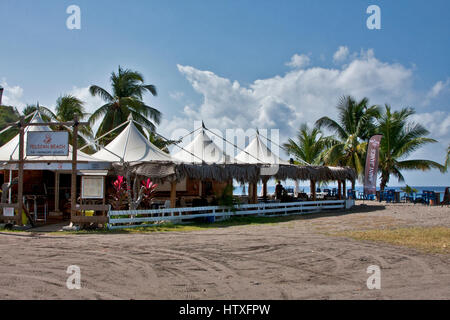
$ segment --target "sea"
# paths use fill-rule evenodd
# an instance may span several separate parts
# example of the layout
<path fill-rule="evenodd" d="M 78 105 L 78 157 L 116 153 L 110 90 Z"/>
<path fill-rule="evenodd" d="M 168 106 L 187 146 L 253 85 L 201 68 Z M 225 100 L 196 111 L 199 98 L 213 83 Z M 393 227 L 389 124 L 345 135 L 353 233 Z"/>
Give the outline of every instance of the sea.
<path fill-rule="evenodd" d="M 421 194 L 424 191 L 432 191 L 440 193 L 440 200 L 442 202 L 446 186 L 410 186 L 413 188 L 418 190 L 417 194 Z M 245 186 L 245 193 L 242 186 L 234 184 L 234 195 L 242 195 L 247 194 L 248 190 L 248 185 Z M 405 186 L 389 186 L 385 189 L 393 189 L 400 192 L 400 197 L 404 196 L 404 192 L 400 190 Z M 310 186 L 305 186 L 299 185 L 299 192 L 303 192 L 308 193 L 310 192 Z M 268 194 L 273 194 L 275 191 L 275 186 L 268 185 L 267 190 Z M 356 186 L 357 195 L 359 192 L 363 192 L 363 186 Z M 262 186 L 260 183 L 258 186 L 258 195 L 262 195 Z M 324 186 L 320 189 L 330 189 L 337 188 L 337 186 L 333 186 Z M 293 189 L 296 187 L 293 185 L 288 185 L 290 184 L 282 186 L 288 189 Z M 348 184 L 346 189 L 349 189 Z M 379 190 L 379 187 L 376 189 Z"/>

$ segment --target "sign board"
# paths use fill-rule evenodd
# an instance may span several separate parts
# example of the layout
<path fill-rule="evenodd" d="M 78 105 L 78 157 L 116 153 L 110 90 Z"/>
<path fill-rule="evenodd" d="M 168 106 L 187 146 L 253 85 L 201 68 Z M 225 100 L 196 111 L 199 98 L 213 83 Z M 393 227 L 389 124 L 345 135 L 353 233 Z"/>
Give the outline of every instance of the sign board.
<path fill-rule="evenodd" d="M 29 131 L 27 135 L 26 156 L 67 156 L 69 150 L 68 135 L 68 131 Z"/>
<path fill-rule="evenodd" d="M 14 216 L 14 208 L 12 207 L 6 207 L 4 208 L 3 209 L 3 216 L 15 217 Z"/>
<path fill-rule="evenodd" d="M 104 177 L 102 176 L 82 176 L 82 189 L 81 198 L 84 199 L 103 199 L 104 191 Z"/>

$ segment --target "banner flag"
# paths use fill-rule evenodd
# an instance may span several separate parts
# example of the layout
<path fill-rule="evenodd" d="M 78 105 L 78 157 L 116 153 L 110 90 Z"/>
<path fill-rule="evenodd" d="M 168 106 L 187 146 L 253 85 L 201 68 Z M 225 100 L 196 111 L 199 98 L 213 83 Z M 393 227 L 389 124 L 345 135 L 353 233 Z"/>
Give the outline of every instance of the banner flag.
<path fill-rule="evenodd" d="M 364 194 L 375 194 L 376 192 L 377 173 L 378 169 L 379 153 L 380 142 L 383 135 L 375 135 L 370 138 L 367 151 L 366 163 L 365 167 L 364 186 Z"/>

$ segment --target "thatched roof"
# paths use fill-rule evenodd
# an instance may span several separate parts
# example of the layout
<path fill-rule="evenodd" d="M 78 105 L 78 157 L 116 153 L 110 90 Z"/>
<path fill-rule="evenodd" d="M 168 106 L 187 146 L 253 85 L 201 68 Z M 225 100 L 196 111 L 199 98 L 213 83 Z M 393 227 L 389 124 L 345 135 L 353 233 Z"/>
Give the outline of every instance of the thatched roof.
<path fill-rule="evenodd" d="M 235 179 L 239 182 L 257 181 L 259 177 L 259 170 L 258 166 L 249 164 L 182 164 L 178 164 L 176 170 L 177 177 L 183 178 L 187 177 L 200 180 L 207 179 L 212 179 L 218 181 L 227 181 Z"/>
<path fill-rule="evenodd" d="M 355 170 L 345 167 L 308 166 L 286 165 L 236 164 L 194 164 L 163 162 L 145 162 L 129 164 L 129 169 L 132 173 L 150 177 L 156 181 L 175 180 L 180 181 L 187 177 L 193 179 L 201 180 L 210 179 L 218 181 L 228 181 L 233 179 L 241 183 L 252 182 L 274 178 L 280 180 L 313 180 L 317 181 L 356 180 Z M 115 163 L 114 167 L 120 171 L 121 165 Z"/>
<path fill-rule="evenodd" d="M 279 180 L 284 180 L 288 179 L 297 180 L 306 180 L 325 181 L 348 180 L 352 181 L 356 179 L 356 175 L 355 171 L 351 168 L 347 167 L 338 167 L 316 166 L 309 166 L 287 165 L 280 165 L 277 172 L 272 176 Z"/>

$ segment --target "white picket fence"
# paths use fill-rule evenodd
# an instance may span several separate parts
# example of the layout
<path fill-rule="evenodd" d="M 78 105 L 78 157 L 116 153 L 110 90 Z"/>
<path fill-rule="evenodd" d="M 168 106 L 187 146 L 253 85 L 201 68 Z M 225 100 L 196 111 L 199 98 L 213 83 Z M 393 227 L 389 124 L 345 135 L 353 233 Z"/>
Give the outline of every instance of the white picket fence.
<path fill-rule="evenodd" d="M 248 204 L 236 206 L 235 211 L 219 206 L 191 207 L 145 210 L 112 210 L 108 212 L 109 223 L 107 228 L 113 229 L 152 226 L 152 223 L 164 221 L 177 223 L 196 218 L 225 218 L 232 216 L 243 216 L 247 215 L 268 216 L 292 215 L 316 213 L 325 210 L 342 209 L 351 207 L 353 204 L 352 200 L 328 200 L 324 201 L 314 201 L 281 203 L 268 203 Z"/>

